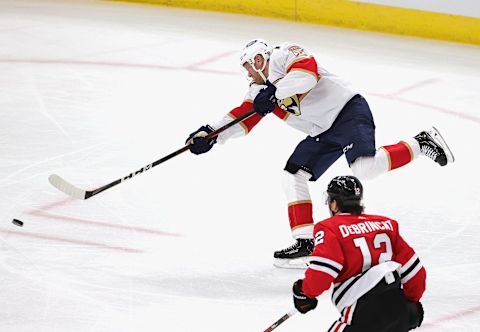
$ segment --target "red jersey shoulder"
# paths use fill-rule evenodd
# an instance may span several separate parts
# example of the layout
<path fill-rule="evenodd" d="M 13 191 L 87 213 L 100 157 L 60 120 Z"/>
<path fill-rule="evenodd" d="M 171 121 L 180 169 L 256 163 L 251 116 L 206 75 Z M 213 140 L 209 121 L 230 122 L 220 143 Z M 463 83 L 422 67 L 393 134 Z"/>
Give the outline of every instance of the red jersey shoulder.
<path fill-rule="evenodd" d="M 315 233 L 315 232 L 321 230 L 328 229 L 332 230 L 332 226 L 336 226 L 334 225 L 336 224 L 332 223 L 332 217 L 325 219 L 314 224 L 314 235 Z"/>
<path fill-rule="evenodd" d="M 325 232 L 328 231 L 334 234 L 336 233 L 334 229 L 335 227 L 334 220 L 333 222 L 332 217 L 319 222 L 318 222 L 314 225 L 314 229 L 313 233 L 315 242 L 315 246 L 316 245 L 323 243 L 324 241 Z"/>

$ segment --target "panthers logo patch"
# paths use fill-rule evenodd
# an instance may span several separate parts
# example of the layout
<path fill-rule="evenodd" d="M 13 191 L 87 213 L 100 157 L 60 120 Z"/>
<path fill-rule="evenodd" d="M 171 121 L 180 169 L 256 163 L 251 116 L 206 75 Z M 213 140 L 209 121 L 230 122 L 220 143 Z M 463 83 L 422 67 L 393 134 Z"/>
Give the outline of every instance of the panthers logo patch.
<path fill-rule="evenodd" d="M 300 106 L 298 95 L 293 95 L 295 96 L 288 97 L 277 101 L 278 106 L 283 110 L 288 112 L 296 116 L 297 116 L 301 115 Z"/>
<path fill-rule="evenodd" d="M 304 50 L 304 49 L 299 46 L 296 46 L 296 45 L 288 48 L 289 51 L 293 53 L 296 57 L 303 55 L 307 55 L 306 54 Z"/>

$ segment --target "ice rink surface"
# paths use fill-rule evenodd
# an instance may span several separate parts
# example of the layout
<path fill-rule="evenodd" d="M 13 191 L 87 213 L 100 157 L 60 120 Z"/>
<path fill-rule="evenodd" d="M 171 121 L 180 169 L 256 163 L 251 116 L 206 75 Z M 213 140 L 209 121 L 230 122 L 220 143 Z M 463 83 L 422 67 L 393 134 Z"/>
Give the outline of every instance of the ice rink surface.
<path fill-rule="evenodd" d="M 242 102 L 248 84 L 238 62 L 239 51 L 247 39 L 261 36 L 275 44 L 285 41 L 297 42 L 309 49 L 324 67 L 353 81 L 362 91 L 371 105 L 377 127 L 377 146 L 393 144 L 435 124 L 455 152 L 457 162 L 442 168 L 425 158 L 364 184 L 367 212 L 386 215 L 398 220 L 405 237 L 421 256 L 428 273 L 428 289 L 423 300 L 426 313 L 424 324 L 418 331 L 477 331 L 480 325 L 480 190 L 478 145 L 480 141 L 480 47 L 226 14 L 119 3 L 88 1 L 1 1 L 0 11 L 0 332 L 262 331 L 292 307 L 291 286 L 304 272 L 273 268 L 272 252 L 291 244 L 281 177 L 285 161 L 303 136 L 274 117 L 265 118 L 249 136 L 233 140 L 200 157 L 185 153 L 135 178 L 86 201 L 74 201 L 50 186 L 46 178 L 54 172 L 83 188 L 92 189 L 115 180 L 182 147 L 187 135 L 202 125 L 214 122 Z M 277 331 L 326 331 L 338 315 L 326 294 L 320 297 L 318 309 L 306 315 L 296 315 L 279 327 Z M 350 173 L 343 157 L 319 180 L 311 185 L 316 221 L 328 216 L 320 197 L 332 176 Z M 12 225 L 12 217 L 26 222 L 22 228 Z"/>

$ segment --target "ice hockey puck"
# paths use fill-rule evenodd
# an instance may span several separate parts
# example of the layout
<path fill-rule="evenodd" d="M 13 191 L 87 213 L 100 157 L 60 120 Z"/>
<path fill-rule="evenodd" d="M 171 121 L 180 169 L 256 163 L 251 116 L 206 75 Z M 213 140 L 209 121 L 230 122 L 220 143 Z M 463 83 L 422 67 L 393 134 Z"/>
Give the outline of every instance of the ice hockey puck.
<path fill-rule="evenodd" d="M 13 219 L 12 222 L 13 224 L 17 226 L 22 227 L 24 223 L 21 221 L 17 219 Z"/>

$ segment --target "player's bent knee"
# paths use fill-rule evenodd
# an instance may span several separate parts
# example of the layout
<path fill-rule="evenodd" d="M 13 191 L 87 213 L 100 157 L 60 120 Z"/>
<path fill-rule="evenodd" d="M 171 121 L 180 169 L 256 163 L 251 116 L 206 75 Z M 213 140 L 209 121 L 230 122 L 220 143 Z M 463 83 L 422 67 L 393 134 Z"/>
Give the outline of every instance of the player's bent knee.
<path fill-rule="evenodd" d="M 293 175 L 300 174 L 301 174 L 308 179 L 310 179 L 313 175 L 312 171 L 307 167 L 298 165 L 290 162 L 287 162 L 286 167 L 285 165 L 284 171 L 285 171 Z"/>
<path fill-rule="evenodd" d="M 284 169 L 287 172 L 293 175 L 295 175 L 297 172 L 301 167 L 298 165 L 288 162 L 287 163 Z"/>
<path fill-rule="evenodd" d="M 298 170 L 297 172 L 293 174 L 285 170 L 283 176 L 283 183 L 284 187 L 288 187 L 294 184 L 303 183 L 307 184 L 308 180 L 311 176 L 312 175 L 302 170 Z"/>

